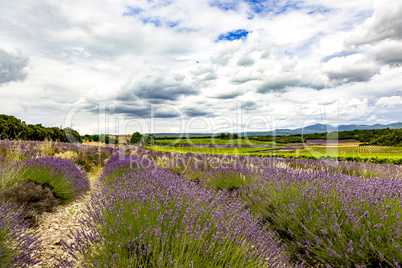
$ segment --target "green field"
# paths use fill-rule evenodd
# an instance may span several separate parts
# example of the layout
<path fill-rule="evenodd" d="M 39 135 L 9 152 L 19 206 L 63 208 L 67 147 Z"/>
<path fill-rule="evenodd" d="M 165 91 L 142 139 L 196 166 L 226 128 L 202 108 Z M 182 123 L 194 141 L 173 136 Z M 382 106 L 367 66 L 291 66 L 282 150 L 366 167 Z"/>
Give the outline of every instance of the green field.
<path fill-rule="evenodd" d="M 317 159 L 364 162 L 402 164 L 402 147 L 380 146 L 360 146 L 356 145 L 348 146 L 343 145 L 335 146 L 314 146 L 306 147 L 303 149 L 298 149 L 286 151 L 279 151 L 274 149 L 283 148 L 292 148 L 292 144 L 284 145 L 280 147 L 267 147 L 271 144 L 264 143 L 260 143 L 257 145 L 266 144 L 267 148 L 217 148 L 211 147 L 207 148 L 197 147 L 178 147 L 156 146 L 147 147 L 152 150 L 168 152 L 185 153 L 216 154 L 239 155 L 244 155 L 264 157 L 279 157 L 288 158 L 311 159 Z M 207 144 L 208 139 L 193 139 L 194 144 Z M 217 138 L 216 144 L 223 144 L 224 141 L 229 142 L 226 140 L 218 140 Z M 239 142 L 246 142 L 243 140 L 239 140 Z"/>
<path fill-rule="evenodd" d="M 205 147 L 207 148 L 199 147 L 177 147 L 157 146 L 150 146 L 145 148 L 150 149 L 156 151 L 170 152 L 183 153 L 189 153 L 212 154 L 216 154 L 239 155 L 248 155 L 252 153 L 258 153 L 262 154 L 269 151 L 269 150 L 276 149 L 276 147 L 272 148 L 227 148 Z"/>
<path fill-rule="evenodd" d="M 272 145 L 275 143 L 269 142 L 265 142 L 253 140 L 239 139 L 235 139 L 231 140 L 218 138 L 191 138 L 189 139 L 183 138 L 181 139 L 167 139 L 155 140 L 155 144 L 165 145 L 166 144 L 190 144 L 201 145 L 205 144 L 228 145 L 232 144 L 239 145 Z"/>
<path fill-rule="evenodd" d="M 303 149 L 285 152 L 275 152 L 255 154 L 249 154 L 256 156 L 274 156 L 288 158 L 315 159 L 321 159 L 345 161 L 370 162 L 379 163 L 402 164 L 402 147 L 380 146 L 333 146 L 329 147 L 321 146 L 313 146 Z"/>

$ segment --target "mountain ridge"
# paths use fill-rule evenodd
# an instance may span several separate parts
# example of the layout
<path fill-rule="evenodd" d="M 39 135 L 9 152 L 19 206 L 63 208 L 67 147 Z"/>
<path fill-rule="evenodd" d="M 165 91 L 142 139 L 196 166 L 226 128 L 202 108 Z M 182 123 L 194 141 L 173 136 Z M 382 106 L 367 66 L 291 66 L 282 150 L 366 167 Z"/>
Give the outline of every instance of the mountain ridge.
<path fill-rule="evenodd" d="M 250 136 L 273 135 L 288 135 L 309 134 L 330 132 L 337 131 L 367 130 L 382 129 L 388 128 L 393 129 L 402 129 L 402 122 L 396 122 L 398 123 L 385 124 L 363 125 L 351 124 L 343 125 L 339 125 L 338 127 L 327 124 L 316 124 L 307 126 L 303 128 L 289 129 L 277 129 L 273 131 L 261 131 L 241 132 L 241 136 Z M 155 137 L 176 137 L 180 136 L 180 133 L 154 133 Z M 186 133 L 182 136 L 198 137 L 205 136 L 211 136 L 214 134 L 208 133 Z"/>

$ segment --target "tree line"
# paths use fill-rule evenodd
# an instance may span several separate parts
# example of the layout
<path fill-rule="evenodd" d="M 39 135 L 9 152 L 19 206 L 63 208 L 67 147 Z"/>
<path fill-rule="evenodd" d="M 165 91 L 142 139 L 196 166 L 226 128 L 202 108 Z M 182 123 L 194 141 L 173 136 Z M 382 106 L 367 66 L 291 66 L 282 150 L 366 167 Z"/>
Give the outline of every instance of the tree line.
<path fill-rule="evenodd" d="M 357 130 L 323 133 L 290 135 L 286 136 L 276 135 L 278 136 L 267 135 L 248 137 L 240 137 L 234 133 L 222 133 L 216 136 L 217 138 L 226 139 L 249 138 L 247 139 L 262 141 L 274 141 L 278 143 L 300 143 L 309 140 L 354 140 L 362 142 L 369 145 L 396 146 L 402 146 L 402 129 L 396 129 L 384 128 L 386 129 L 362 130 Z M 0 114 L 0 139 L 19 140 L 29 140 L 42 141 L 47 140 L 63 142 L 77 142 L 81 143 L 83 139 L 103 142 L 109 144 L 117 144 L 117 141 L 103 134 L 99 135 L 90 135 L 80 136 L 78 132 L 70 128 L 61 129 L 57 127 L 44 127 L 40 124 L 27 124 L 23 121 L 12 116 Z M 134 132 L 129 143 L 134 144 L 145 144 L 152 143 L 155 138 L 153 135 L 142 135 L 138 132 Z M 169 137 L 173 139 L 177 138 Z"/>
<path fill-rule="evenodd" d="M 362 130 L 343 131 L 337 132 L 337 131 L 326 133 L 328 132 L 323 133 L 307 134 L 301 135 L 301 134 L 285 136 L 273 136 L 269 135 L 263 136 L 257 136 L 252 139 L 263 141 L 275 141 L 279 143 L 299 143 L 304 142 L 308 140 L 355 140 L 370 145 L 393 146 L 402 146 L 402 129 L 396 129 L 384 128 L 386 129 Z"/>
<path fill-rule="evenodd" d="M 82 140 L 78 132 L 70 128 L 61 129 L 57 127 L 45 127 L 40 124 L 27 124 L 23 121 L 12 116 L 0 114 L 0 139 L 5 140 L 25 140 L 42 141 L 47 140 L 63 142 L 77 142 L 81 144 Z"/>
<path fill-rule="evenodd" d="M 266 142 L 289 143 L 302 143 L 308 140 L 355 140 L 363 143 L 369 145 L 394 146 L 402 146 L 402 129 L 394 129 L 387 128 L 383 129 L 365 130 L 337 131 L 311 134 L 279 135 L 241 136 L 235 133 L 222 133 L 215 136 L 216 138 L 225 139 L 237 139 L 239 138 Z M 212 138 L 210 136 L 206 136 L 204 137 L 189 137 L 188 139 Z M 157 139 L 176 139 L 179 137 L 158 137 Z"/>

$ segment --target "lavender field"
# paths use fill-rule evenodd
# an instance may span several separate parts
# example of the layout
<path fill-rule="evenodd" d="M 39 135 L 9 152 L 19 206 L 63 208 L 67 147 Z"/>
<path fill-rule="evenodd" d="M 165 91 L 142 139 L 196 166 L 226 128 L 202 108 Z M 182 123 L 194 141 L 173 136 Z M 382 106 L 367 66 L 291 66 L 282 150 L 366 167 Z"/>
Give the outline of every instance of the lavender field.
<path fill-rule="evenodd" d="M 41 252 L 48 246 L 36 231 L 43 212 L 76 202 L 84 194 L 91 193 L 78 228 L 69 230 L 70 239 L 61 240 L 61 246 L 69 257 L 57 257 L 50 267 L 399 267 L 402 263 L 402 223 L 400 218 L 402 207 L 402 167 L 398 165 L 252 157 L 248 156 L 158 152 L 139 147 L 101 147 L 45 142 L 27 142 L 1 141 L 0 146 L 1 205 L 0 210 L 0 267 L 41 267 Z M 96 172 L 101 175 L 91 187 L 88 178 Z"/>

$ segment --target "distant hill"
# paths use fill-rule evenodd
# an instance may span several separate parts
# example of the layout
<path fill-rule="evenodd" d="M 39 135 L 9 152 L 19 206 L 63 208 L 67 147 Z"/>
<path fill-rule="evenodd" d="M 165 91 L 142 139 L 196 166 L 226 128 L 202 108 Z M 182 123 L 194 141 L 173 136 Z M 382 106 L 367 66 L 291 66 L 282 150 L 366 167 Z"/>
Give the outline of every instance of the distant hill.
<path fill-rule="evenodd" d="M 302 128 L 298 128 L 293 130 L 287 129 L 279 129 L 274 131 L 262 132 L 254 132 L 244 133 L 249 136 L 260 135 L 273 135 L 271 134 L 280 135 L 285 135 L 308 134 L 321 133 L 337 131 L 339 132 L 341 131 L 362 130 L 366 130 L 383 129 L 387 128 L 394 129 L 402 129 L 402 122 L 398 123 L 394 123 L 386 125 L 381 124 L 369 125 L 358 125 L 354 124 L 346 125 L 340 125 L 337 127 L 331 125 L 323 124 L 317 124 L 309 126 Z"/>
<path fill-rule="evenodd" d="M 242 133 L 242 136 L 249 136 L 272 135 L 287 135 L 308 134 L 321 133 L 337 131 L 365 130 L 382 129 L 388 128 L 393 129 L 402 129 L 402 122 L 397 122 L 399 123 L 394 123 L 385 125 L 381 124 L 369 125 L 358 125 L 354 124 L 346 125 L 340 125 L 337 127 L 331 125 L 323 124 L 316 124 L 304 127 L 305 128 L 289 129 L 278 129 L 274 131 L 248 132 Z M 156 133 L 155 137 L 177 137 L 181 134 L 177 133 Z M 204 137 L 211 136 L 211 133 L 189 133 L 188 135 L 191 137 Z"/>

